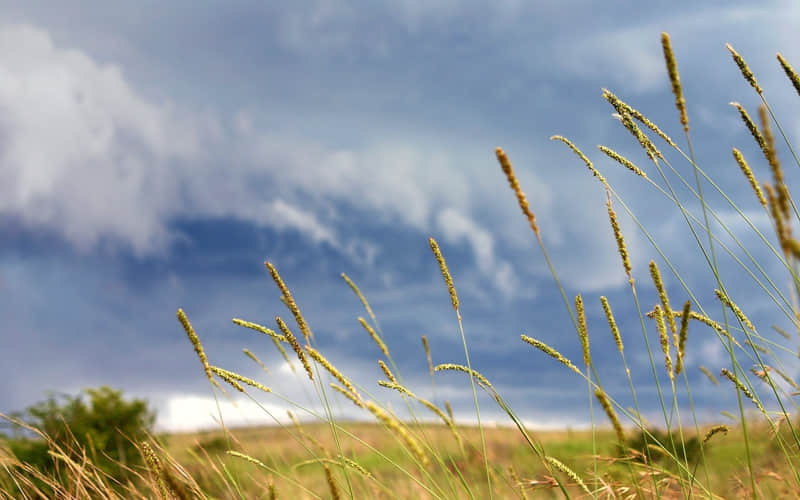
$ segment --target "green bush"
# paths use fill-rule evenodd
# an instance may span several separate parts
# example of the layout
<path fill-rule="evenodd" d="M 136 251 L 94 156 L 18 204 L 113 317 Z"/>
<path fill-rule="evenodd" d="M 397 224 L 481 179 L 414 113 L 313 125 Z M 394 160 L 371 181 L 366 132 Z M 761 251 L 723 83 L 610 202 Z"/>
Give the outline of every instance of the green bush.
<path fill-rule="evenodd" d="M 675 431 L 670 433 L 657 428 L 650 428 L 647 437 L 644 432 L 640 432 L 634 437 L 628 440 L 627 447 L 635 451 L 634 459 L 643 463 L 651 462 L 663 465 L 669 465 L 677 458 L 685 463 L 696 465 L 702 462 L 702 453 L 700 440 L 695 436 L 683 440 L 679 432 Z"/>
<path fill-rule="evenodd" d="M 124 480 L 131 476 L 130 468 L 140 465 L 143 460 L 135 444 L 146 438 L 155 423 L 155 412 L 148 407 L 147 401 L 139 399 L 127 401 L 122 397 L 122 391 L 103 386 L 96 389 L 87 389 L 77 396 L 62 395 L 59 399 L 53 396 L 30 407 L 22 413 L 16 415 L 18 419 L 43 433 L 49 440 L 21 435 L 18 431 L 7 443 L 9 449 L 21 462 L 29 464 L 46 473 L 53 473 L 56 468 L 55 460 L 48 451 L 59 449 L 70 457 L 77 458 L 85 452 L 98 467 L 114 479 Z"/>

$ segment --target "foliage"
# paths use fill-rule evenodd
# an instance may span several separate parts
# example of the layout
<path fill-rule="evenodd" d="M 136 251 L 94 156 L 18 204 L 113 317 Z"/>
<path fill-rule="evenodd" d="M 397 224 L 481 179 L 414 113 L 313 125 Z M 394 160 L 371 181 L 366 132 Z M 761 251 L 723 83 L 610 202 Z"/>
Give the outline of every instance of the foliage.
<path fill-rule="evenodd" d="M 87 389 L 77 396 L 62 395 L 60 400 L 53 396 L 28 408 L 24 413 L 17 415 L 18 419 L 43 433 L 47 439 L 21 435 L 19 426 L 15 436 L 8 440 L 8 448 L 19 461 L 32 465 L 41 471 L 52 472 L 56 471 L 56 461 L 50 452 L 54 444 L 69 454 L 71 458 L 78 459 L 86 452 L 95 465 L 114 479 L 123 480 L 131 476 L 130 468 L 142 464 L 142 458 L 135 444 L 146 438 L 151 430 L 155 420 L 155 412 L 148 407 L 147 401 L 139 399 L 124 400 L 121 391 L 104 386 L 96 389 Z"/>

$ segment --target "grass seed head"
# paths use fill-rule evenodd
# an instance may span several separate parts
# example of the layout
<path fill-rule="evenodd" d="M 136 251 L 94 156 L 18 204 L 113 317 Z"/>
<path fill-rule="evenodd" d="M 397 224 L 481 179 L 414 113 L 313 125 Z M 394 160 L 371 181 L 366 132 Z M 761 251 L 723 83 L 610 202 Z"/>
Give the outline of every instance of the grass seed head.
<path fill-rule="evenodd" d="M 179 308 L 177 311 L 177 316 L 193 346 L 195 351 L 203 366 L 205 374 L 210 382 L 219 387 L 218 383 L 214 380 L 209 363 L 201 342 L 183 310 Z"/>
<path fill-rule="evenodd" d="M 616 345 L 619 352 L 622 353 L 624 348 L 619 329 L 610 307 L 610 304 L 605 296 L 601 296 L 600 299 L 603 309 L 606 315 L 609 326 Z"/>
<path fill-rule="evenodd" d="M 787 187 L 785 181 L 782 168 L 778 159 L 777 154 L 774 137 L 771 130 L 769 117 L 766 105 L 759 106 L 759 114 L 766 145 L 765 153 L 773 175 L 774 184 L 777 194 L 778 204 L 785 219 L 789 219 L 791 215 L 791 198 Z"/>
<path fill-rule="evenodd" d="M 632 116 L 626 112 L 620 114 L 620 120 L 623 125 L 637 140 L 643 148 L 652 162 L 657 162 L 657 158 L 663 159 L 663 156 L 649 138 L 633 120 Z"/>
<path fill-rule="evenodd" d="M 269 373 L 269 371 L 266 365 L 253 353 L 248 349 L 244 347 L 243 352 L 243 353 L 257 364 L 267 373 Z"/>
<path fill-rule="evenodd" d="M 744 314 L 738 306 L 723 292 L 716 288 L 714 291 L 718 299 L 734 313 L 737 317 L 746 327 L 755 332 L 755 328 L 748 318 Z"/>
<path fill-rule="evenodd" d="M 222 377 L 228 381 L 227 379 L 231 379 L 245 384 L 258 389 L 264 392 L 268 393 L 272 392 L 271 389 L 254 380 L 236 373 L 213 365 L 211 368 L 214 373 Z M 235 387 L 242 392 L 241 386 Z"/>
<path fill-rule="evenodd" d="M 737 148 L 733 148 L 732 150 L 734 158 L 756 194 L 761 205 L 766 208 L 767 206 L 767 202 L 762 190 L 751 169 L 744 158 L 741 152 Z"/>
<path fill-rule="evenodd" d="M 625 112 L 654 132 L 658 135 L 673 148 L 678 148 L 674 141 L 657 126 L 637 110 L 617 97 L 617 96 L 607 89 L 603 89 L 603 98 L 607 100 L 617 112 L 620 116 Z"/>
<path fill-rule="evenodd" d="M 503 149 L 498 147 L 496 150 L 496 156 L 509 183 L 516 196 L 523 213 L 528 220 L 531 228 L 538 237 L 539 231 L 535 216 L 530 209 L 526 197 L 519 184 L 510 161 Z"/>
<path fill-rule="evenodd" d="M 273 279 L 280 290 L 281 291 L 284 302 L 290 310 L 295 318 L 298 325 L 307 342 L 313 339 L 313 335 L 288 288 L 275 267 L 271 262 L 265 262 L 265 265 L 268 269 Z"/>
<path fill-rule="evenodd" d="M 672 361 L 670 353 L 670 346 L 663 312 L 660 305 L 656 304 L 654 308 L 654 313 L 661 346 L 665 359 L 665 366 L 670 379 L 674 378 Z"/>
<path fill-rule="evenodd" d="M 579 293 L 575 299 L 575 305 L 578 318 L 578 331 L 581 344 L 584 363 L 588 369 L 591 364 L 591 359 L 587 325 L 584 306 L 582 297 Z"/>
<path fill-rule="evenodd" d="M 360 290 L 356 285 L 345 273 L 341 273 L 341 276 L 343 279 L 353 291 L 362 303 L 365 309 L 371 317 L 375 317 L 373 312 L 370 305 Z"/>
<path fill-rule="evenodd" d="M 660 271 L 655 261 L 651 260 L 649 266 L 650 274 L 662 305 L 664 313 L 667 317 L 668 324 L 673 335 L 677 334 L 677 326 L 675 320 L 663 282 Z M 677 336 L 675 338 L 675 344 L 677 347 Z"/>
<path fill-rule="evenodd" d="M 449 401 L 445 399 L 444 405 L 445 403 L 445 408 L 449 417 L 450 421 L 454 421 L 454 415 L 452 407 Z"/>
<path fill-rule="evenodd" d="M 545 460 L 552 466 L 559 470 L 565 474 L 583 490 L 586 494 L 591 496 L 592 494 L 581 478 L 571 469 L 563 463 L 557 459 L 553 457 L 549 456 L 545 456 Z"/>
<path fill-rule="evenodd" d="M 278 334 L 274 331 L 262 325 L 237 318 L 233 318 L 233 323 L 237 324 L 244 327 L 263 333 L 271 337 L 279 342 L 287 342 L 285 336 Z"/>
<path fill-rule="evenodd" d="M 387 347 L 380 336 L 377 333 L 366 321 L 363 317 L 358 317 L 358 321 L 367 332 L 379 348 L 384 355 L 389 359 L 389 352 Z"/>
<path fill-rule="evenodd" d="M 406 444 L 412 453 L 421 464 L 425 466 L 429 465 L 430 461 L 417 441 L 398 421 L 379 407 L 373 401 L 366 401 L 364 405 L 374 416 L 403 440 Z"/>
<path fill-rule="evenodd" d="M 683 308 L 681 315 L 681 322 L 678 345 L 676 346 L 677 350 L 677 359 L 675 371 L 676 376 L 683 370 L 683 362 L 685 354 L 685 346 L 688 335 L 688 327 L 691 310 L 691 302 L 687 300 Z"/>
<path fill-rule="evenodd" d="M 566 144 L 577 156 L 583 160 L 592 174 L 599 179 L 602 184 L 608 189 L 609 187 L 607 180 L 599 173 L 593 165 L 591 161 L 586 157 L 584 153 L 580 150 L 568 139 L 559 135 L 555 135 L 549 138 L 552 140 L 558 140 Z"/>
<path fill-rule="evenodd" d="M 383 361 L 384 360 L 378 360 L 378 362 L 379 366 L 385 375 L 391 382 L 396 383 L 397 383 L 397 381 L 395 377 L 388 367 Z"/>
<path fill-rule="evenodd" d="M 641 177 L 647 178 L 646 173 L 637 166 L 632 162 L 615 151 L 607 147 L 602 145 L 598 145 L 598 149 L 599 149 L 608 156 Z"/>
<path fill-rule="evenodd" d="M 342 394 L 357 406 L 363 408 L 363 403 L 353 393 L 346 389 L 334 383 L 330 383 L 330 387 Z"/>
<path fill-rule="evenodd" d="M 445 260 L 436 240 L 432 236 L 429 239 L 429 244 L 440 267 L 441 272 L 448 288 L 453 308 L 458 312 L 459 305 L 459 301 L 450 272 Z"/>
<path fill-rule="evenodd" d="M 719 386 L 719 383 L 717 379 L 709 369 L 705 367 L 705 366 L 701 365 L 698 367 L 701 372 L 705 374 L 708 379 L 715 385 Z"/>
<path fill-rule="evenodd" d="M 164 471 L 159 458 L 147 441 L 140 444 L 146 462 L 151 473 L 156 479 L 160 494 L 163 499 L 168 499 L 172 498 L 170 491 L 164 479 Z"/>
<path fill-rule="evenodd" d="M 675 103 L 680 115 L 680 121 L 686 133 L 688 133 L 689 127 L 688 115 L 686 109 L 686 105 L 681 86 L 677 64 L 671 44 L 671 40 L 667 32 L 662 32 L 662 46 L 668 73 L 671 83 L 673 93 L 675 97 Z"/>
<path fill-rule="evenodd" d="M 276 317 L 276 322 L 283 333 L 285 337 L 292 347 L 309 377 L 309 379 L 313 381 L 313 372 L 306 356 L 296 337 L 291 331 L 286 324 L 280 317 Z"/>
<path fill-rule="evenodd" d="M 721 370 L 721 374 L 727 378 L 759 409 L 762 413 L 766 415 L 766 411 L 759 400 L 755 397 L 753 393 L 741 382 L 735 374 L 724 368 Z"/>
<path fill-rule="evenodd" d="M 331 494 L 331 498 L 334 500 L 340 500 L 341 496 L 337 485 L 334 479 L 331 470 L 326 464 L 322 464 L 324 469 L 326 478 Z"/>
<path fill-rule="evenodd" d="M 780 64 L 787 76 L 789 78 L 798 94 L 800 96 L 800 76 L 780 53 L 777 53 L 777 58 Z"/>
<path fill-rule="evenodd" d="M 727 434 L 729 430 L 728 426 L 724 425 L 715 425 L 707 431 L 703 438 L 702 443 L 703 445 L 707 442 L 715 435 L 720 433 Z"/>
<path fill-rule="evenodd" d="M 768 158 L 768 153 L 766 141 L 761 132 L 745 108 L 739 102 L 731 102 L 730 105 L 736 107 L 746 127 L 750 132 L 754 139 L 765 156 L 765 158 Z"/>
<path fill-rule="evenodd" d="M 335 378 L 347 388 L 351 392 L 358 398 L 360 398 L 359 393 L 348 379 L 318 351 L 309 345 L 305 345 L 305 349 L 311 357 L 321 365 Z"/>
<path fill-rule="evenodd" d="M 625 441 L 625 437 L 623 428 L 615 411 L 606 393 L 600 389 L 595 389 L 595 395 L 600 403 L 612 424 L 619 443 L 624 445 Z"/>
<path fill-rule="evenodd" d="M 560 352 L 546 344 L 534 338 L 525 335 L 521 335 L 521 339 L 525 342 L 540 350 L 569 368 L 578 374 L 582 375 L 581 371 L 568 359 L 561 354 Z"/>
<path fill-rule="evenodd" d="M 450 363 L 446 363 L 438 365 L 434 368 L 434 371 L 458 371 L 469 374 L 479 381 L 483 385 L 488 388 L 492 388 L 493 387 L 489 381 L 481 374 L 475 370 L 462 365 Z"/>
<path fill-rule="evenodd" d="M 775 225 L 775 231 L 784 254 L 788 256 L 791 252 L 791 226 L 785 219 L 775 190 L 770 183 L 764 182 L 763 186 L 766 195 L 771 216 Z"/>
<path fill-rule="evenodd" d="M 634 282 L 634 278 L 632 276 L 632 268 L 624 239 L 617 218 L 616 214 L 612 207 L 610 194 L 607 193 L 607 202 L 606 204 L 610 222 L 622 261 L 624 269 L 629 279 L 631 286 Z"/>
<path fill-rule="evenodd" d="M 421 335 L 421 339 L 426 356 L 430 375 L 432 378 L 434 372 L 431 352 L 428 339 L 426 335 Z"/>
<path fill-rule="evenodd" d="M 730 44 L 726 44 L 726 47 L 730 52 L 735 62 L 739 68 L 744 78 L 756 91 L 760 96 L 762 93 L 762 89 L 758 84 L 753 73 L 752 72 L 744 59 Z"/>

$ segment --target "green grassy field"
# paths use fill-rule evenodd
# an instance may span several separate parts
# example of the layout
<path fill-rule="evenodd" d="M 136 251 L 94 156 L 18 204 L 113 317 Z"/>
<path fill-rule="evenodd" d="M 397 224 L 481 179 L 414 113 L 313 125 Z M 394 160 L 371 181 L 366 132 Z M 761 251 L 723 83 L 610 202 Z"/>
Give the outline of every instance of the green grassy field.
<path fill-rule="evenodd" d="M 367 477 L 340 461 L 332 451 L 337 448 L 325 424 L 286 428 L 272 427 L 239 429 L 231 431 L 231 447 L 262 462 L 267 468 L 225 454 L 228 444 L 222 431 L 172 435 L 166 451 L 180 463 L 193 465 L 186 468 L 207 491 L 215 491 L 217 497 L 237 497 L 224 477 L 206 464 L 195 460 L 197 455 L 226 464 L 247 498 L 266 497 L 270 483 L 282 497 L 331 497 L 322 463 L 328 463 L 341 494 L 346 496 L 347 489 L 345 477 L 346 472 L 356 492 L 368 492 L 376 498 L 407 498 L 443 496 L 449 498 L 488 498 L 478 429 L 474 427 L 457 427 L 469 445 L 462 454 L 446 426 L 425 425 L 417 431 L 436 449 L 441 460 L 433 481 L 443 489 L 432 494 L 405 474 L 420 475 L 418 467 L 403 445 L 378 424 L 343 424 L 343 429 L 365 441 L 369 446 L 348 438 L 342 440 L 343 455 L 355 461 L 371 474 Z M 599 498 L 625 498 L 636 491 L 630 490 L 632 475 L 640 485 L 639 495 L 652 498 L 682 497 L 674 467 L 661 463 L 665 469 L 654 476 L 658 494 L 654 494 L 653 471 L 642 462 L 621 459 L 617 451 L 615 433 L 609 428 L 600 428 L 594 436 L 597 453 L 593 453 L 593 436 L 591 430 L 535 432 L 536 437 L 547 451 L 585 478 L 598 474 L 605 484 L 597 484 Z M 501 498 L 560 498 L 564 495 L 553 483 L 549 472 L 520 438 L 517 428 L 484 428 L 493 482 L 494 496 Z M 737 498 L 745 495 L 747 486 L 741 482 L 747 475 L 741 430 L 732 427 L 728 434 L 715 436 L 705 450 L 705 462 L 695 471 L 700 477 L 710 476 L 709 489 L 722 498 Z M 789 497 L 794 488 L 785 481 L 791 474 L 768 428 L 762 426 L 751 433 L 760 496 L 767 498 Z M 567 481 L 567 491 L 577 497 L 585 496 L 578 486 Z M 454 469 L 463 477 L 469 489 L 452 477 Z"/>

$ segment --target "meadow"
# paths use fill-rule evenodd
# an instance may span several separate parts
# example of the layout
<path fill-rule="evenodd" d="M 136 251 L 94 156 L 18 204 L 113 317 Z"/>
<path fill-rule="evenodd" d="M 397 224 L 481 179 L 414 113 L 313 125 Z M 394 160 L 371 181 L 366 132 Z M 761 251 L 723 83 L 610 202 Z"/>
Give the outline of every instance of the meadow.
<path fill-rule="evenodd" d="M 540 432 L 530 428 L 471 361 L 458 294 L 458 276 L 452 276 L 436 238 L 429 238 L 432 255 L 439 267 L 464 349 L 447 363 L 434 365 L 428 352 L 429 372 L 461 372 L 473 395 L 476 426 L 455 420 L 448 403 L 441 407 L 419 395 L 427 390 L 404 385 L 403 373 L 383 339 L 378 319 L 356 283 L 343 274 L 343 281 L 364 305 L 363 328 L 384 354 L 379 364 L 385 376 L 375 387 L 358 387 L 316 348 L 313 331 L 275 265 L 264 263 L 286 308 L 270 327 L 234 317 L 234 323 L 267 336 L 288 363 L 299 366 L 297 377 L 312 385 L 322 412 L 297 404 L 292 411 L 293 424 L 175 435 L 142 439 L 135 443 L 144 465 L 131 468 L 123 482 L 103 469 L 90 451 L 39 435 L 58 466 L 47 473 L 3 453 L 0 495 L 10 498 L 464 498 L 795 498 L 800 490 L 799 445 L 795 398 L 800 390 L 792 374 L 797 373 L 800 279 L 797 273 L 800 243 L 792 234 L 792 222 L 800 219 L 780 158 L 792 157 L 793 168 L 800 164 L 779 117 L 744 58 L 728 44 L 731 59 L 760 102 L 755 120 L 742 104 L 731 103 L 763 157 L 747 159 L 736 146 L 724 160 L 737 167 L 752 199 L 731 200 L 694 156 L 690 123 L 692 105 L 685 100 L 669 36 L 664 32 L 661 41 L 677 114 L 658 119 L 680 124 L 683 137 L 676 141 L 646 116 L 607 89 L 602 94 L 642 152 L 630 159 L 603 145 L 596 152 L 610 158 L 673 203 L 697 247 L 697 260 L 706 263 L 714 278 L 703 291 L 690 289 L 668 256 L 589 157 L 566 137 L 552 136 L 572 150 L 607 197 L 608 233 L 620 251 L 619 272 L 627 277 L 631 301 L 639 319 L 640 332 L 620 331 L 610 301 L 588 305 L 580 294 L 569 298 L 547 251 L 547 227 L 540 227 L 535 215 L 536 200 L 527 200 L 508 153 L 497 147 L 498 175 L 504 175 L 552 274 L 555 287 L 572 319 L 573 341 L 581 346 L 582 359 L 568 359 L 555 347 L 523 333 L 518 341 L 538 363 L 555 363 L 585 389 L 592 416 L 591 429 Z M 177 317 L 217 398 L 240 392 L 255 400 L 294 404 L 268 387 L 270 375 L 260 382 L 215 365 L 185 311 L 178 309 Z M 720 390 L 735 395 L 736 411 L 709 423 L 698 419 L 688 371 L 702 371 Z M 751 291 L 762 294 L 774 308 L 774 321 L 792 328 L 757 328 L 748 317 L 748 304 L 736 302 L 743 290 L 729 291 L 730 277 L 721 272 L 723 259 L 736 265 L 738 275 L 748 277 Z M 624 406 L 603 386 L 592 358 L 591 343 L 613 343 L 619 355 L 619 374 L 634 405 Z M 623 209 L 653 247 L 648 269 L 633 269 L 617 213 Z M 692 334 L 714 335 L 728 356 L 725 366 L 699 366 L 686 360 Z M 646 421 L 640 410 L 638 388 L 647 383 L 656 385 L 662 421 Z M 755 248 L 737 237 L 721 210 L 734 211 L 762 254 L 770 255 L 778 266 L 754 259 Z M 478 394 L 485 395 L 509 418 L 498 427 L 482 424 Z M 337 420 L 333 400 L 357 407 L 372 423 Z M 633 375 L 625 355 L 634 348 L 647 353 L 651 373 Z M 602 307 L 608 323 L 606 332 L 587 328 L 586 307 Z M 401 396 L 408 417 L 401 417 L 378 396 L 388 390 Z M 771 224 L 772 235 L 763 234 L 744 207 L 759 207 Z M 780 53 L 776 60 L 800 96 L 800 76 Z M 664 285 L 664 275 L 681 284 L 685 293 L 670 297 Z M 716 303 L 703 303 L 695 297 L 713 292 Z M 775 277 L 766 271 L 778 267 L 784 275 Z M 244 352 L 256 364 L 262 363 L 251 351 Z M 642 296 L 658 298 L 646 304 Z"/>

